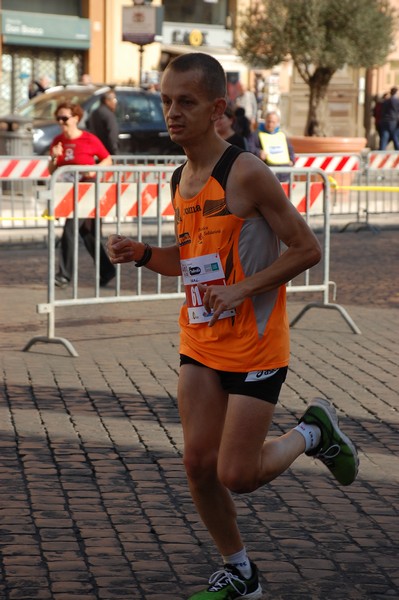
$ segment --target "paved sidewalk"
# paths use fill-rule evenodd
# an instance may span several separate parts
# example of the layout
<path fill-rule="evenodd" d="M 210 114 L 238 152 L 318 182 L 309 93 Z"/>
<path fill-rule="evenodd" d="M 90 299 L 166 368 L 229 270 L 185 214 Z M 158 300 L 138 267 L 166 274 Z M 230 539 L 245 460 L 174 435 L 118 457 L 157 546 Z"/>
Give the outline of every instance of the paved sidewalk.
<path fill-rule="evenodd" d="M 177 301 L 82 307 L 57 312 L 56 334 L 70 339 L 80 355 L 72 359 L 61 346 L 36 345 L 27 353 L 20 350 L 33 335 L 45 334 L 45 317 L 35 314 L 35 305 L 46 300 L 43 284 L 31 284 L 28 261 L 26 272 L 19 280 L 15 271 L 10 272 L 11 285 L 2 287 L 0 321 L 0 362 L 4 379 L 0 391 L 0 600 L 186 600 L 219 565 L 218 557 L 192 505 L 181 462 L 182 438 L 176 406 L 176 388 L 178 365 Z M 357 481 L 347 489 L 336 484 L 324 467 L 303 455 L 287 473 L 254 494 L 238 497 L 240 521 L 251 558 L 259 564 L 265 600 L 359 600 L 399 598 L 399 492 L 398 311 L 392 294 L 375 294 L 371 281 L 360 296 L 352 289 L 353 303 L 344 305 L 363 333 L 355 336 L 337 311 L 311 309 L 292 331 L 292 364 L 276 413 L 272 436 L 291 428 L 311 397 L 322 395 L 334 400 L 343 426 L 360 450 L 360 472 Z M 289 300 L 289 314 L 294 317 L 302 304 Z M 363 298 L 368 291 L 377 301 L 369 305 Z M 368 245 L 377 243 L 377 236 L 367 235 Z"/>

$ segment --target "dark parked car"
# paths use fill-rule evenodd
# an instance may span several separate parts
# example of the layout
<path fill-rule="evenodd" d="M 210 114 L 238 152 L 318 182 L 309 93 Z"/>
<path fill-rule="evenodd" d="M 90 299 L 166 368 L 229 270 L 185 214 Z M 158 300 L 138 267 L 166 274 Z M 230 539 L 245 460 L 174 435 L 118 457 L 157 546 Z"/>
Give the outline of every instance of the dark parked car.
<path fill-rule="evenodd" d="M 119 128 L 119 154 L 171 155 L 182 154 L 182 148 L 173 142 L 168 134 L 162 111 L 162 105 L 160 95 L 137 87 L 114 86 L 113 88 L 117 96 L 118 102 L 116 112 Z M 58 104 L 64 101 L 80 104 L 85 113 L 78 127 L 83 129 L 87 128 L 88 119 L 91 112 L 99 106 L 101 95 L 111 88 L 107 87 L 99 87 L 78 85 L 63 87 L 59 86 L 51 89 L 31 100 L 16 112 L 33 123 L 34 154 L 47 154 L 52 140 L 61 130 L 54 119 L 54 113 Z"/>

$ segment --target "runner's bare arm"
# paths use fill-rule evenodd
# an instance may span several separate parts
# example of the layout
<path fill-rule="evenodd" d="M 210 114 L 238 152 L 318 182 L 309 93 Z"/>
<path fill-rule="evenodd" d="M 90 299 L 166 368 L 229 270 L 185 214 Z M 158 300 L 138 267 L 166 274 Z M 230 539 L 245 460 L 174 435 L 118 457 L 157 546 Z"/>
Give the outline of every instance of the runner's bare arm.
<path fill-rule="evenodd" d="M 214 317 L 208 325 L 212 326 L 223 311 L 239 306 L 246 298 L 272 290 L 286 283 L 305 270 L 318 263 L 322 255 L 319 242 L 302 217 L 287 198 L 278 180 L 266 165 L 252 155 L 245 153 L 238 158 L 229 176 L 226 191 L 227 201 L 230 211 L 242 218 L 246 218 L 263 216 L 278 237 L 288 247 L 275 262 L 265 269 L 235 284 L 228 286 L 208 286 L 204 299 L 204 305 L 207 310 L 213 309 Z"/>
<path fill-rule="evenodd" d="M 107 249 L 111 262 L 115 264 L 121 263 L 136 262 L 140 261 L 143 257 L 145 250 L 145 244 L 124 236 L 113 235 L 108 238 Z M 151 258 L 145 266 L 149 269 L 162 275 L 169 276 L 177 276 L 181 274 L 180 268 L 179 251 L 177 245 L 163 247 L 152 247 L 152 253 Z"/>

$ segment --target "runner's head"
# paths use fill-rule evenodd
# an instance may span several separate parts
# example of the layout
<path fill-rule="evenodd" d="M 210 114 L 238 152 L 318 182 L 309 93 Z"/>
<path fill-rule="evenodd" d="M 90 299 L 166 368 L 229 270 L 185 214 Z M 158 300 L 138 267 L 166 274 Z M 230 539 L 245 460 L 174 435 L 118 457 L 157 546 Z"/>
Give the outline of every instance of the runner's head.
<path fill-rule="evenodd" d="M 198 72 L 203 88 L 210 100 L 226 97 L 226 75 L 221 65 L 216 59 L 209 55 L 204 53 L 189 53 L 178 56 L 169 63 L 165 71 L 172 70 L 178 73 L 185 73 L 189 71 Z"/>

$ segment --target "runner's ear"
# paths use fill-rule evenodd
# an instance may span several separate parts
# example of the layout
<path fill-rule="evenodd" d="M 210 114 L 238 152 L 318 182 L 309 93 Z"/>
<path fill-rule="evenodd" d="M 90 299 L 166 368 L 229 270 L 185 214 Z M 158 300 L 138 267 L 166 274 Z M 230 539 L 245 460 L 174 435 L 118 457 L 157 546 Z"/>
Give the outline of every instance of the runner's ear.
<path fill-rule="evenodd" d="M 214 107 L 212 116 L 212 120 L 215 121 L 222 117 L 225 111 L 227 104 L 225 98 L 217 98 L 214 102 Z"/>

